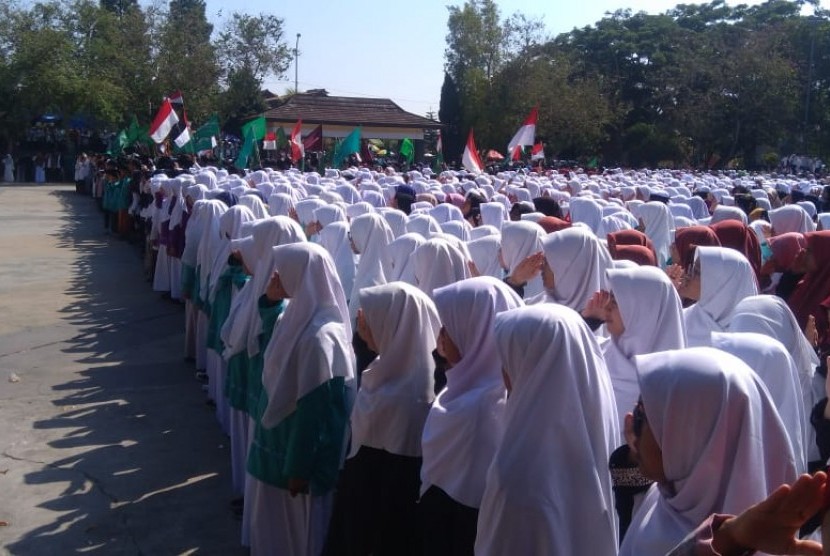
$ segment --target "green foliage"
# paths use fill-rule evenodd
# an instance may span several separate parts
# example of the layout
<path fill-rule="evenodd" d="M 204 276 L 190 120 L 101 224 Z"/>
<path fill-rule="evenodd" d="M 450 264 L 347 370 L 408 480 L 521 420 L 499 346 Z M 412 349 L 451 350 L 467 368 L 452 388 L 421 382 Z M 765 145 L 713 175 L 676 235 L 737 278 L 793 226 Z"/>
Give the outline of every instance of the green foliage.
<path fill-rule="evenodd" d="M 830 153 L 830 19 L 813 1 L 815 15 L 801 16 L 803 1 L 773 0 L 754 6 L 729 6 L 722 0 L 700 5 L 681 4 L 659 16 L 619 9 L 591 26 L 546 39 L 543 24 L 516 14 L 502 21 L 493 2 L 471 1 L 449 10 L 446 69 L 456 88 L 442 87 L 442 106 L 459 106 L 460 116 L 450 125 L 462 136 L 473 126 L 480 146 L 501 150 L 532 106 L 540 105 L 537 133 L 555 155 L 572 158 L 600 153 L 606 163 L 655 166 L 662 163 L 704 166 L 710 161 L 744 160 L 750 165 L 763 166 L 762 153 L 770 150 L 826 156 Z"/>

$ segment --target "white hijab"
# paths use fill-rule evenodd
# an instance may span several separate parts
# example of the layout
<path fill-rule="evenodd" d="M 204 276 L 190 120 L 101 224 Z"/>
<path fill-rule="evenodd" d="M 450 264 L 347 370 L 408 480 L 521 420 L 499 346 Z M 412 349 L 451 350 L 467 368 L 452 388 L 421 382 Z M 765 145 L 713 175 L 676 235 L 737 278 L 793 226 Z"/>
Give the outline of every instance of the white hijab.
<path fill-rule="evenodd" d="M 250 209 L 257 219 L 263 219 L 270 216 L 269 209 L 258 195 L 254 194 L 244 194 L 239 199 L 238 204 L 248 207 Z"/>
<path fill-rule="evenodd" d="M 662 452 L 664 473 L 671 484 L 652 486 L 633 519 L 620 550 L 620 556 L 665 555 L 712 513 L 737 514 L 765 498 L 782 484 L 796 480 L 795 460 L 784 426 L 762 381 L 747 365 L 733 355 L 711 348 L 702 347 L 638 356 L 636 360 L 647 421 Z"/>
<path fill-rule="evenodd" d="M 249 357 L 259 353 L 259 336 L 261 329 L 261 321 L 258 308 L 258 300 L 264 293 L 272 274 L 267 266 L 270 259 L 266 256 L 274 246 L 306 241 L 305 235 L 297 222 L 287 217 L 278 216 L 256 221 L 250 229 L 252 235 L 231 241 L 231 250 L 240 250 L 244 265 L 255 274 L 243 287 L 233 301 L 229 315 L 220 333 L 224 346 L 223 356 L 227 361 L 234 355 L 247 349 Z"/>
<path fill-rule="evenodd" d="M 350 228 L 348 223 L 343 221 L 337 221 L 327 225 L 319 232 L 320 243 L 329 253 L 333 260 L 344 291 L 351 293 L 354 285 L 355 269 L 355 257 L 349 241 L 349 232 Z"/>
<path fill-rule="evenodd" d="M 356 270 L 353 288 L 349 297 L 349 305 L 352 322 L 356 316 L 359 305 L 359 292 L 363 288 L 387 283 L 383 267 L 383 259 L 388 245 L 393 241 L 394 237 L 390 228 L 382 216 L 376 213 L 366 213 L 352 220 L 350 230 L 351 238 L 360 255 Z"/>
<path fill-rule="evenodd" d="M 508 274 L 513 272 L 519 264 L 529 256 L 542 251 L 542 241 L 545 236 L 544 230 L 537 223 L 525 221 L 504 223 L 501 234 L 501 249 L 502 257 L 508 270 Z M 529 299 L 540 294 L 544 291 L 541 274 L 526 283 L 524 297 Z"/>
<path fill-rule="evenodd" d="M 696 264 L 700 264 L 700 299 L 693 305 L 683 310 L 689 347 L 711 345 L 711 333 L 726 331 L 734 308 L 743 298 L 759 294 L 754 272 L 748 260 L 736 250 L 720 247 L 699 246 L 695 253 Z"/>
<path fill-rule="evenodd" d="M 792 232 L 805 233 L 815 231 L 815 225 L 812 221 L 808 213 L 799 205 L 786 205 L 779 208 L 768 211 L 769 220 L 773 228 L 773 232 L 776 236 L 785 233 Z"/>
<path fill-rule="evenodd" d="M 384 273 L 389 281 L 402 281 L 412 285 L 416 285 L 414 272 L 413 255 L 415 251 L 419 246 L 423 245 L 426 241 L 420 234 L 414 233 L 406 233 L 398 237 L 387 246 L 384 259 Z"/>
<path fill-rule="evenodd" d="M 569 209 L 572 223 L 583 223 L 596 235 L 600 230 L 603 215 L 602 211 L 602 207 L 597 201 L 588 198 L 572 197 L 570 201 Z"/>
<path fill-rule="evenodd" d="M 294 210 L 294 201 L 290 194 L 282 193 L 274 193 L 269 198 L 269 214 L 272 216 L 290 216 L 291 211 Z"/>
<path fill-rule="evenodd" d="M 228 264 L 228 259 L 231 253 L 231 241 L 240 237 L 242 232 L 243 224 L 255 221 L 255 217 L 249 209 L 242 205 L 235 205 L 227 210 L 219 219 L 219 245 L 214 256 L 209 276 L 208 291 L 205 296 L 211 301 L 215 300 L 216 288 L 220 278 Z"/>
<path fill-rule="evenodd" d="M 270 428 L 276 426 L 296 409 L 297 401 L 319 386 L 336 377 L 343 377 L 349 386 L 355 378 L 355 363 L 351 345 L 352 333 L 345 296 L 332 260 L 324 248 L 315 244 L 303 242 L 273 248 L 273 259 L 283 287 L 289 296 L 288 304 L 275 327 L 264 354 L 262 382 L 269 401 L 261 419 L 263 426 Z"/>
<path fill-rule="evenodd" d="M 197 262 L 197 254 L 201 238 L 203 223 L 202 224 L 203 217 L 207 217 L 207 214 L 210 201 L 204 200 L 198 200 L 193 204 L 188 222 L 185 231 L 185 244 L 181 259 L 182 263 L 190 266 L 195 269 Z"/>
<path fill-rule="evenodd" d="M 645 225 L 644 233 L 652 241 L 657 258 L 658 267 L 664 268 L 670 256 L 670 250 L 672 241 L 671 236 L 671 230 L 674 228 L 672 216 L 667 205 L 661 202 L 655 201 L 644 203 L 638 210 L 638 215 L 643 221 Z"/>
<path fill-rule="evenodd" d="M 361 446 L 381 449 L 394 454 L 412 457 L 421 457 L 421 439 L 424 423 L 434 397 L 434 384 L 433 380 L 434 362 L 432 356 L 440 326 L 439 318 L 434 304 L 428 296 L 413 286 L 399 282 L 361 289 L 360 304 L 380 355 L 363 372 L 360 387 L 352 414 L 352 445 L 350 457 L 354 456 Z"/>
<path fill-rule="evenodd" d="M 803 405 L 808 416 L 819 399 L 824 397 L 824 378 L 814 371 L 820 362 L 817 355 L 799 326 L 795 317 L 788 305 L 780 298 L 770 295 L 758 295 L 745 298 L 735 307 L 729 327 L 729 332 L 756 332 L 777 340 L 782 343 L 793 359 L 799 375 L 799 381 L 803 397 Z M 807 446 L 809 461 L 816 461 L 820 458 L 815 439 L 815 429 L 809 425 L 805 427 L 808 437 Z"/>
<path fill-rule="evenodd" d="M 553 290 L 546 290 L 543 296 L 538 296 L 529 303 L 552 302 L 561 304 L 581 312 L 595 292 L 606 289 L 606 271 L 614 267 L 613 262 L 607 250 L 590 230 L 580 225 L 551 233 L 544 237 L 542 243 L 546 261 L 553 271 L 555 283 Z"/>
<path fill-rule="evenodd" d="M 470 273 L 464 253 L 448 241 L 442 238 L 433 237 L 416 248 L 412 255 L 412 262 L 414 276 L 417 287 L 431 297 L 435 289 L 439 288 L 470 277 Z"/>
<path fill-rule="evenodd" d="M 481 276 L 489 276 L 500 279 L 505 275 L 499 259 L 499 251 L 501 247 L 500 237 L 496 235 L 482 237 L 468 242 L 467 247 L 473 261 Z"/>
<path fill-rule="evenodd" d="M 743 361 L 762 379 L 768 390 L 788 433 L 795 458 L 797 474 L 806 473 L 808 458 L 806 441 L 808 437 L 806 429 L 809 425 L 803 402 L 803 397 L 797 369 L 786 349 L 780 342 L 762 334 L 745 332 L 712 333 L 713 347 L 734 355 Z"/>
<path fill-rule="evenodd" d="M 434 484 L 458 502 L 469 507 L 479 508 L 484 490 L 486 474 L 497 446 L 501 439 L 505 402 L 507 397 L 501 373 L 502 367 L 494 339 L 494 323 L 496 314 L 524 305 L 518 295 L 501 281 L 490 277 L 477 277 L 441 288 L 435 291 L 435 302 L 441 322 L 449 336 L 459 349 L 461 360 L 447 372 L 447 386 L 436 398 L 429 412 L 422 437 L 423 462 L 421 469 L 421 494 Z"/>
<path fill-rule="evenodd" d="M 434 234 L 443 232 L 440 225 L 435 219 L 427 214 L 412 214 L 409 218 L 406 224 L 406 231 L 420 234 L 423 238 L 428 239 Z"/>
<path fill-rule="evenodd" d="M 597 341 L 579 314 L 566 307 L 543 304 L 504 312 L 496 317 L 495 338 L 499 354 L 512 386 L 505 409 L 503 438 L 488 473 L 479 516 L 475 551 L 478 556 L 513 554 L 614 555 L 617 550 L 617 528 L 608 460 L 619 439 L 613 391 Z"/>
<path fill-rule="evenodd" d="M 209 202 L 207 209 L 202 211 L 199 220 L 200 232 L 198 232 L 199 242 L 196 254 L 196 262 L 195 266 L 199 283 L 199 294 L 203 300 L 208 299 L 209 289 L 209 279 L 213 264 L 213 256 L 218 249 L 221 242 L 220 226 L 221 216 L 225 214 L 228 209 L 226 205 L 220 201 L 213 200 Z"/>
<path fill-rule="evenodd" d="M 682 311 L 682 304 L 675 288 L 665 272 L 655 267 L 643 266 L 629 269 L 612 269 L 607 272 L 610 290 L 614 295 L 625 329 L 621 335 L 607 340 L 602 347 L 614 390 L 621 431 L 623 427 L 625 414 L 632 409 L 639 399 L 639 383 L 634 362 L 634 356 L 686 347 L 685 328 Z"/>

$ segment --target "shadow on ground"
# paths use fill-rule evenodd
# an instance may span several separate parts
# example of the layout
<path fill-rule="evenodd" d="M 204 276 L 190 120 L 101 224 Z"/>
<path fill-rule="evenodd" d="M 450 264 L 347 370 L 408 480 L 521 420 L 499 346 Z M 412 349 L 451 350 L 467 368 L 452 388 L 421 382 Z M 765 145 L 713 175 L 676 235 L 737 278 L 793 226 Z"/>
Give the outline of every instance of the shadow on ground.
<path fill-rule="evenodd" d="M 137 247 L 103 234 L 102 219 L 92 199 L 67 191 L 54 191 L 64 209 L 63 224 L 56 238 L 61 248 L 75 251 L 74 275 L 65 288 L 72 301 L 61 309 L 61 318 L 79 332 L 60 348 L 68 366 L 81 367 L 80 372 L 68 372 L 66 381 L 54 387 L 57 416 L 36 421 L 33 428 L 50 432 L 49 453 L 58 457 L 28 462 L 42 464 L 39 470 L 25 474 L 27 488 L 46 491 L 65 484 L 61 492 L 38 507 L 55 512 L 55 521 L 26 533 L 4 549 L 15 555 L 80 554 L 245 554 L 239 547 L 239 523 L 230 515 L 229 441 L 221 432 L 189 365 L 182 361 L 183 307 L 160 298 L 143 276 L 141 255 Z"/>

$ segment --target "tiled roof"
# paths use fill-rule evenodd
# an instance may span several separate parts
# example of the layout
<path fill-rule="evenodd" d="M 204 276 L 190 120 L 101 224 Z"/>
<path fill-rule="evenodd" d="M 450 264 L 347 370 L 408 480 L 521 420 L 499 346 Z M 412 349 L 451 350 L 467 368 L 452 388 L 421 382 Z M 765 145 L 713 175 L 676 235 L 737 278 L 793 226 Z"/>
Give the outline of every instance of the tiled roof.
<path fill-rule="evenodd" d="M 281 105 L 268 110 L 263 114 L 267 120 L 291 121 L 302 119 L 304 124 L 320 124 L 389 127 L 400 127 L 430 129 L 436 129 L 441 127 L 440 123 L 405 111 L 391 100 L 378 98 L 344 97 L 299 93 L 290 97 Z"/>

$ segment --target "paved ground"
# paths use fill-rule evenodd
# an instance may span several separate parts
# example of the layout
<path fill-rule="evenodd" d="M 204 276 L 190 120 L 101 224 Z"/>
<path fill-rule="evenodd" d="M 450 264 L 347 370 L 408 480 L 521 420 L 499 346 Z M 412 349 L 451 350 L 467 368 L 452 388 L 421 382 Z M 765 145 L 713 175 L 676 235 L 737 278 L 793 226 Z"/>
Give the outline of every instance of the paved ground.
<path fill-rule="evenodd" d="M 138 250 L 103 234 L 101 218 L 91 199 L 74 194 L 74 186 L 44 186 L 0 185 L 0 523 L 0 554 L 28 555 L 99 554 L 238 554 L 239 523 L 230 515 L 229 441 L 220 431 L 188 364 L 182 362 L 183 308 L 160 299 L 143 279 Z"/>

